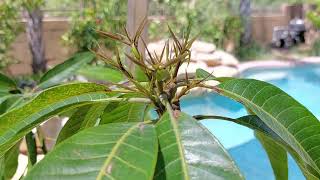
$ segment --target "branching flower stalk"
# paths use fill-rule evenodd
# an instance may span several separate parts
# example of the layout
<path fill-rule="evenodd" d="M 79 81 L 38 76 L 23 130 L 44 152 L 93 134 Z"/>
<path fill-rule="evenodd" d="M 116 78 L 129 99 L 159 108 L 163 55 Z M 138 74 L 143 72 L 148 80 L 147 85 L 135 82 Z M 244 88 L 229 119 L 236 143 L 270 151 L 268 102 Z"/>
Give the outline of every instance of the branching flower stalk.
<path fill-rule="evenodd" d="M 124 31 L 124 35 L 120 34 L 115 34 L 107 32 L 97 31 L 101 36 L 103 38 L 110 38 L 123 44 L 130 48 L 130 53 L 126 53 L 124 54 L 127 59 L 135 65 L 136 69 L 140 69 L 145 77 L 143 82 L 136 72 L 130 71 L 121 59 L 117 47 L 115 50 L 116 59 L 115 60 L 109 57 L 104 56 L 99 50 L 95 51 L 96 55 L 101 58 L 104 62 L 118 70 L 128 79 L 128 85 L 120 84 L 112 84 L 115 86 L 122 89 L 120 92 L 124 90 L 139 93 L 150 100 L 155 107 L 159 115 L 162 115 L 166 109 L 161 97 L 166 97 L 166 98 L 173 110 L 180 110 L 180 105 L 179 101 L 181 97 L 185 95 L 192 89 L 196 87 L 203 87 L 202 80 L 193 79 L 194 77 L 190 78 L 186 71 L 185 77 L 181 78 L 178 74 L 180 68 L 183 63 L 190 63 L 191 52 L 190 49 L 196 37 L 189 39 L 190 35 L 190 27 L 181 41 L 174 33 L 173 30 L 169 27 L 170 34 L 173 41 L 171 46 L 168 40 L 162 49 L 161 54 L 150 52 L 145 41 L 140 37 L 147 20 L 145 19 L 139 27 L 136 33 L 131 37 L 125 29 Z M 139 51 L 139 42 L 142 42 L 147 55 L 143 57 L 143 53 Z"/>

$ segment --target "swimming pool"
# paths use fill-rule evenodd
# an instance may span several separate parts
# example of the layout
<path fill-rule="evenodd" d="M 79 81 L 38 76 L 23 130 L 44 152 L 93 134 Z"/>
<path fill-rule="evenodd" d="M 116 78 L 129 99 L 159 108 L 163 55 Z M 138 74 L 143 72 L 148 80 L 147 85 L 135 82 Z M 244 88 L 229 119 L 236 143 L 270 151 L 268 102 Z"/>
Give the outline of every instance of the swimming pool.
<path fill-rule="evenodd" d="M 241 170 L 248 180 L 259 180 L 263 177 L 263 180 L 274 180 L 273 174 L 266 155 L 261 146 L 254 137 L 252 130 L 230 122 L 222 121 L 209 121 L 203 121 L 203 123 L 221 142 L 228 150 L 231 155 L 235 160 Z M 286 68 L 258 68 L 246 70 L 240 75 L 241 77 L 257 79 L 266 81 L 275 85 L 282 89 L 308 108 L 316 117 L 320 118 L 320 113 L 319 106 L 320 98 L 319 94 L 320 90 L 320 66 L 316 65 L 301 65 L 296 67 Z M 209 93 L 195 97 L 187 97 L 182 100 L 182 110 L 193 115 L 199 114 L 208 115 L 220 115 L 235 118 L 246 115 L 246 111 L 241 104 L 238 103 L 221 96 L 214 93 Z M 289 173 L 290 179 L 297 180 L 304 179 L 299 169 L 292 159 L 289 157 Z"/>

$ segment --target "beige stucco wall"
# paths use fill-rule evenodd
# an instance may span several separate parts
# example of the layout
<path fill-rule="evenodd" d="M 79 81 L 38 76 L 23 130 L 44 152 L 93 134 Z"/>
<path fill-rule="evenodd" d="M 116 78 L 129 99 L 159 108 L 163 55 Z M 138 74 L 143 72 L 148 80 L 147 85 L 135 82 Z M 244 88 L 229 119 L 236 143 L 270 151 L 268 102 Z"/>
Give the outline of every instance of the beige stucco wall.
<path fill-rule="evenodd" d="M 70 49 L 63 45 L 63 40 L 62 42 L 61 36 L 68 30 L 69 26 L 68 21 L 64 19 L 46 19 L 43 24 L 43 31 L 44 35 L 45 47 L 46 58 L 49 66 L 57 64 L 68 58 L 71 53 Z M 13 44 L 10 53 L 14 58 L 18 59 L 21 63 L 10 66 L 8 70 L 10 74 L 14 75 L 29 74 L 32 72 L 31 65 L 31 56 L 27 42 L 27 38 L 25 33 L 21 33 Z"/>
<path fill-rule="evenodd" d="M 62 62 L 69 57 L 72 51 L 67 47 L 63 45 L 61 37 L 69 28 L 68 19 L 50 19 L 46 18 L 43 23 L 44 31 L 44 38 L 46 50 L 46 58 L 48 61 L 49 66 L 52 66 L 61 62 Z M 274 14 L 266 15 L 267 14 L 258 15 L 256 14 L 252 16 L 252 30 L 253 40 L 261 44 L 268 44 L 272 41 L 273 28 L 276 26 L 287 26 L 290 19 L 295 14 L 296 10 L 290 6 L 284 6 L 282 12 L 278 14 Z M 30 74 L 31 72 L 31 57 L 27 41 L 26 34 L 22 32 L 18 37 L 12 47 L 11 53 L 14 57 L 20 61 L 20 63 L 9 67 L 9 73 L 13 75 Z"/>
<path fill-rule="evenodd" d="M 43 24 L 46 57 L 49 66 L 52 66 L 61 62 L 62 62 L 70 56 L 72 50 L 63 44 L 61 37 L 64 33 L 68 31 L 69 25 L 67 19 L 46 19 Z M 254 15 L 252 19 L 252 31 L 253 39 L 258 42 L 264 44 L 271 42 L 273 28 L 274 26 L 287 25 L 288 21 L 284 15 L 280 14 L 279 15 L 265 16 L 260 16 Z M 8 69 L 8 73 L 14 75 L 18 75 L 29 74 L 32 72 L 31 65 L 31 56 L 27 42 L 27 38 L 25 33 L 21 33 L 13 44 L 10 53 L 15 58 L 21 62 L 19 64 L 11 65 Z"/>

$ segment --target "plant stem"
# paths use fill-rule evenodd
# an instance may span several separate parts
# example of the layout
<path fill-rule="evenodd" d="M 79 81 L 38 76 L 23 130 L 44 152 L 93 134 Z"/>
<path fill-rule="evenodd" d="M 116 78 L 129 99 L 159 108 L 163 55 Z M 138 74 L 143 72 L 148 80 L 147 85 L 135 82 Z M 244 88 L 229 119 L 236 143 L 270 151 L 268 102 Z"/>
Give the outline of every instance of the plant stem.
<path fill-rule="evenodd" d="M 37 162 L 37 149 L 36 144 L 35 137 L 32 131 L 30 132 L 25 136 L 28 152 L 29 162 L 30 162 L 32 166 Z"/>
<path fill-rule="evenodd" d="M 169 101 L 166 94 L 161 94 L 160 96 L 160 100 L 161 102 L 167 110 L 169 113 L 171 117 L 172 115 L 173 119 L 175 117 L 169 112 L 173 112 L 172 107 L 172 106 Z"/>
<path fill-rule="evenodd" d="M 37 128 L 37 133 L 38 137 L 41 147 L 43 154 L 47 154 L 48 150 L 47 149 L 45 140 L 45 136 L 40 126 L 38 127 Z"/>
<path fill-rule="evenodd" d="M 198 120 L 211 119 L 218 119 L 234 122 L 235 120 L 236 119 L 221 116 L 209 115 L 197 115 L 193 116 L 193 117 Z"/>
<path fill-rule="evenodd" d="M 203 84 L 199 84 L 198 87 L 206 88 L 212 90 L 217 93 L 220 94 L 219 92 L 220 92 L 219 88 L 216 86 L 212 86 Z"/>

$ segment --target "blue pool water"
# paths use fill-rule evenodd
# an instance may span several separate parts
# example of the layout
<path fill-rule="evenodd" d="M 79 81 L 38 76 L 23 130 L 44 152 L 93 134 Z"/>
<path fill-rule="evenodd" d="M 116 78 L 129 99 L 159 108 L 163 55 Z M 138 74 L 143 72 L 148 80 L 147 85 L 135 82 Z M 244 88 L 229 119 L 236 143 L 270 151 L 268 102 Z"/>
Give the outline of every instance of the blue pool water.
<path fill-rule="evenodd" d="M 221 142 L 228 150 L 231 155 L 235 160 L 241 170 L 248 180 L 274 180 L 273 174 L 266 155 L 261 146 L 254 137 L 252 130 L 233 123 L 232 122 L 207 120 L 202 122 Z M 319 107 L 320 99 L 320 66 L 310 65 L 304 65 L 292 68 L 264 69 L 254 69 L 243 72 L 241 77 L 263 80 L 273 84 L 277 86 L 286 92 L 308 108 L 316 117 L 320 118 L 320 111 Z M 220 115 L 235 118 L 246 115 L 246 112 L 242 105 L 229 99 L 213 93 L 195 97 L 186 97 L 181 103 L 183 111 L 193 115 L 201 114 L 206 115 Z M 291 158 L 289 160 L 289 172 L 290 180 L 300 180 L 304 179 L 299 169 Z"/>

